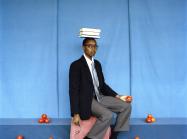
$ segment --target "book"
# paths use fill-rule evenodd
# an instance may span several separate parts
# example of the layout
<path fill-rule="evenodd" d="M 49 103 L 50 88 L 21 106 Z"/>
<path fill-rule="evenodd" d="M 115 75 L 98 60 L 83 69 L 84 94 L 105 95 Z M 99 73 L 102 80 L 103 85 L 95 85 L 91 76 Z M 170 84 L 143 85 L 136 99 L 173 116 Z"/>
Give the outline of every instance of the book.
<path fill-rule="evenodd" d="M 90 31 L 88 32 L 99 32 L 100 34 L 101 30 L 102 29 L 89 28 L 82 28 L 81 27 L 80 32 Z"/>

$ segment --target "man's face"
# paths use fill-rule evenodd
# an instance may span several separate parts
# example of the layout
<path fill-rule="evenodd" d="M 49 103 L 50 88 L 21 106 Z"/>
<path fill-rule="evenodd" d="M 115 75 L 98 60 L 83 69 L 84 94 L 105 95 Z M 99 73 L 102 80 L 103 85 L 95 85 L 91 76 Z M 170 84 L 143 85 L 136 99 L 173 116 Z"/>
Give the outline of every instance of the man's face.
<path fill-rule="evenodd" d="M 84 54 L 85 52 L 86 56 L 89 56 L 87 57 L 91 58 L 96 54 L 97 46 L 95 41 L 93 40 L 88 40 L 85 45 L 84 47 L 83 45 Z"/>

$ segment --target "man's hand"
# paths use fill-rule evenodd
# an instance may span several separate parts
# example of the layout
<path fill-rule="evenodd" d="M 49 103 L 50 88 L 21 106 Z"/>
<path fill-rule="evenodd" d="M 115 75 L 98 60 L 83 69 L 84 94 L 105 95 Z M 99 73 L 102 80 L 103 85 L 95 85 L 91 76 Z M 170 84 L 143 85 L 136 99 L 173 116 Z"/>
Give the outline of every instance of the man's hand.
<path fill-rule="evenodd" d="M 80 123 L 80 118 L 79 114 L 75 114 L 73 118 L 73 122 L 74 124 L 79 126 L 80 125 L 79 121 Z"/>
<path fill-rule="evenodd" d="M 132 101 L 132 96 L 122 96 L 116 95 L 116 98 L 118 98 L 128 103 L 131 103 Z"/>
<path fill-rule="evenodd" d="M 118 95 L 116 95 L 115 98 L 119 98 L 120 100 L 120 96 Z"/>

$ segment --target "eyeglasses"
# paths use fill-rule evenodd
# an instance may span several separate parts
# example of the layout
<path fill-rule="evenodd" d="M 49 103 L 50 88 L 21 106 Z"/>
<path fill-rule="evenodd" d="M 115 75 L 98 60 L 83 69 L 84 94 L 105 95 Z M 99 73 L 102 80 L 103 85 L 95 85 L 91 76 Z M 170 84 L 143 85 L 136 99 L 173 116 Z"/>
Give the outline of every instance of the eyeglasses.
<path fill-rule="evenodd" d="M 85 46 L 91 49 L 94 48 L 98 48 L 98 45 L 89 44 L 85 44 Z"/>

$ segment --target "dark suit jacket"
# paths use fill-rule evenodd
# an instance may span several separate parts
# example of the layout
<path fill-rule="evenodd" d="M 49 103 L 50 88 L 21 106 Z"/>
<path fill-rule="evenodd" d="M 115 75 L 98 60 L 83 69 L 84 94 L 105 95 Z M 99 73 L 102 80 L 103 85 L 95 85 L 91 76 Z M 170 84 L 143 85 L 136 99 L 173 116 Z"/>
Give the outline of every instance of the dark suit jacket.
<path fill-rule="evenodd" d="M 82 56 L 81 58 L 73 62 L 70 67 L 69 74 L 69 92 L 70 98 L 71 112 L 71 116 L 74 116 L 74 114 L 79 114 L 81 119 L 84 120 L 89 119 L 91 115 L 91 105 L 93 97 L 94 89 L 93 83 L 90 71 L 85 58 Z M 105 82 L 104 77 L 102 72 L 102 68 L 100 63 L 96 60 L 94 60 L 95 66 L 99 81 L 99 89 L 101 94 L 108 96 L 115 96 L 118 94 L 110 88 Z"/>

